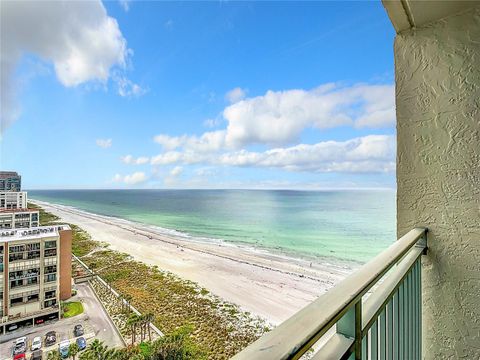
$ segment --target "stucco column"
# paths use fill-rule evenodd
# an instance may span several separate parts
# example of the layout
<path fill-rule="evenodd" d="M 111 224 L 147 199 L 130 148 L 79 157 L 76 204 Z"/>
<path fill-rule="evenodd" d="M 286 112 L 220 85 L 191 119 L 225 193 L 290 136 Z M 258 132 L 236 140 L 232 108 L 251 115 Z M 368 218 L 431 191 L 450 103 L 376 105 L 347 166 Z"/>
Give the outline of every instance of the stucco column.
<path fill-rule="evenodd" d="M 397 112 L 397 229 L 399 237 L 415 226 L 427 226 L 430 231 L 428 235 L 429 253 L 423 259 L 423 354 L 425 359 L 480 359 L 480 7 L 464 13 L 446 18 L 424 27 L 406 31 L 397 35 L 395 43 L 396 100 Z"/>

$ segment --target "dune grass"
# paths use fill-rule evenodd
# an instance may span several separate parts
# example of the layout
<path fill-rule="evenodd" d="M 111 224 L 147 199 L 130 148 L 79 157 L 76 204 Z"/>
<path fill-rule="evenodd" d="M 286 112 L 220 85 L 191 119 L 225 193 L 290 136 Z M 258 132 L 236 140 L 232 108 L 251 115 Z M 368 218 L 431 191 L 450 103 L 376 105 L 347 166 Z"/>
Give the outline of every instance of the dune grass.
<path fill-rule="evenodd" d="M 130 303 L 143 313 L 151 313 L 155 315 L 154 323 L 164 334 L 173 334 L 181 328 L 187 327 L 192 330 L 189 334 L 193 345 L 199 349 L 209 359 L 226 359 L 231 357 L 270 329 L 267 323 L 262 319 L 241 310 L 238 306 L 224 301 L 196 283 L 180 278 L 174 274 L 132 259 L 130 255 L 109 249 L 107 245 L 94 240 L 90 235 L 78 226 L 70 224 L 73 232 L 72 252 L 86 263 L 88 267 L 95 271 L 116 290 L 125 297 L 131 299 Z M 60 219 L 44 211 L 40 220 L 43 226 L 54 223 Z"/>

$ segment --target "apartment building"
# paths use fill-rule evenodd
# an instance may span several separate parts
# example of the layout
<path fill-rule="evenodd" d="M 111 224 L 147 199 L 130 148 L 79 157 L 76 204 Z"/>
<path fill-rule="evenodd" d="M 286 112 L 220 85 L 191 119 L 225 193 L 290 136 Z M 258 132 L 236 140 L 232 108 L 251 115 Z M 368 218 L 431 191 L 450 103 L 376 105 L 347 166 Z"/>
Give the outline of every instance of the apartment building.
<path fill-rule="evenodd" d="M 0 191 L 20 191 L 21 189 L 21 177 L 17 172 L 5 171 L 0 171 Z"/>
<path fill-rule="evenodd" d="M 27 208 L 27 192 L 21 191 L 0 191 L 0 210 L 4 209 L 8 209 Z"/>
<path fill-rule="evenodd" d="M 22 209 L 0 209 L 0 231 L 4 229 L 16 229 L 38 227 L 39 225 L 39 211 L 34 209 L 20 208 Z"/>
<path fill-rule="evenodd" d="M 61 226 L 46 226 L 29 229 L 0 230 L 0 315 L 1 319 L 0 328 L 0 333 L 5 333 L 17 326 L 34 325 L 50 319 L 60 318 L 60 300 L 67 300 L 71 295 L 71 256 L 72 234 L 71 229 L 65 225 Z"/>

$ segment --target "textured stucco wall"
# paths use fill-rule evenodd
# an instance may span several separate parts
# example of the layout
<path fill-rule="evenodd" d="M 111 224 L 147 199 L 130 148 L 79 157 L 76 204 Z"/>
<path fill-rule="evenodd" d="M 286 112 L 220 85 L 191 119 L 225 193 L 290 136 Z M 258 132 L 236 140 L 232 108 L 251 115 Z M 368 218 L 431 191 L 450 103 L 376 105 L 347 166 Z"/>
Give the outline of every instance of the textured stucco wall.
<path fill-rule="evenodd" d="M 447 18 L 425 27 L 398 34 L 395 43 L 397 126 L 398 147 L 397 154 L 397 229 L 399 237 L 415 226 L 427 226 L 430 230 L 428 239 L 429 253 L 423 260 L 423 353 L 425 359 L 480 359 L 480 6 L 465 13 Z"/>

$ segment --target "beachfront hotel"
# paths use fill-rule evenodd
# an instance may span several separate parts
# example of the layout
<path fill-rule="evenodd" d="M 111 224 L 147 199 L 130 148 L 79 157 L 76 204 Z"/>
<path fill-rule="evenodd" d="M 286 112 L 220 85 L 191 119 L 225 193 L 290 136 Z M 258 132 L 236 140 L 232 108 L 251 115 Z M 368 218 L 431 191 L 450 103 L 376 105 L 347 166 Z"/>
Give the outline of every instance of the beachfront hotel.
<path fill-rule="evenodd" d="M 235 356 L 234 360 L 297 359 L 310 350 L 312 359 L 395 359 L 401 360 L 432 359 L 480 359 L 480 109 L 480 3 L 473 1 L 382 1 L 397 34 L 393 45 L 395 64 L 397 143 L 397 234 L 399 239 L 392 246 L 273 330 L 262 337 Z"/>
<path fill-rule="evenodd" d="M 71 243 L 72 239 L 71 230 L 68 226 L 47 226 L 6 231 L 0 231 L 0 293 L 0 301 L 2 305 L 0 312 L 2 320 L 1 325 L 1 332 L 5 333 L 13 325 L 34 325 L 48 319 L 59 318 L 60 312 L 59 301 L 68 299 L 71 295 Z"/>
<path fill-rule="evenodd" d="M 67 300 L 71 295 L 71 255 L 72 233 L 70 228 L 66 225 L 54 226 L 39 226 L 39 211 L 27 208 L 27 192 L 15 191 L 20 189 L 20 176 L 13 172 L 1 172 L 4 180 L 3 185 L 7 190 L 0 193 L 3 206 L 0 211 L 0 335 L 21 326 L 38 324 L 51 319 L 60 318 L 60 300 Z"/>

